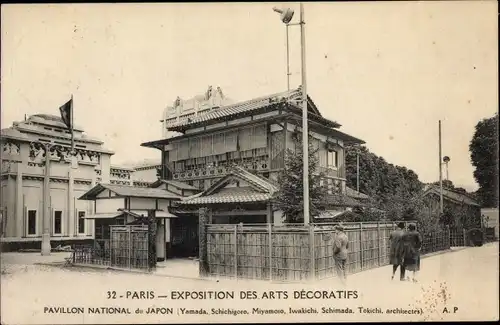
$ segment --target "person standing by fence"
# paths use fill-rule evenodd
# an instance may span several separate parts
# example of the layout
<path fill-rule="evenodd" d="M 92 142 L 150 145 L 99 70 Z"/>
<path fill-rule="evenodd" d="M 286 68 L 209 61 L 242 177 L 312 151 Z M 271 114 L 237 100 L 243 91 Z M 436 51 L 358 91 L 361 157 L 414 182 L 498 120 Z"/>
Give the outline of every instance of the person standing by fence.
<path fill-rule="evenodd" d="M 344 227 L 341 225 L 337 225 L 335 228 L 335 238 L 333 250 L 333 257 L 334 255 L 336 273 L 342 282 L 345 283 L 346 279 L 346 263 L 348 252 L 349 245 L 349 241 L 347 236 L 344 231 Z"/>
<path fill-rule="evenodd" d="M 417 281 L 416 277 L 417 273 L 420 269 L 420 251 L 422 244 L 422 238 L 420 234 L 416 229 L 416 226 L 413 224 L 409 224 L 409 230 L 403 235 L 404 257 L 404 267 L 409 271 L 413 271 L 413 282 Z"/>
<path fill-rule="evenodd" d="M 399 222 L 397 226 L 398 228 L 392 232 L 389 237 L 390 243 L 390 263 L 393 267 L 391 280 L 393 279 L 398 267 L 400 267 L 400 280 L 404 282 L 405 276 L 405 271 L 403 251 L 403 237 L 405 233 L 404 230 L 405 225 L 403 222 Z"/>

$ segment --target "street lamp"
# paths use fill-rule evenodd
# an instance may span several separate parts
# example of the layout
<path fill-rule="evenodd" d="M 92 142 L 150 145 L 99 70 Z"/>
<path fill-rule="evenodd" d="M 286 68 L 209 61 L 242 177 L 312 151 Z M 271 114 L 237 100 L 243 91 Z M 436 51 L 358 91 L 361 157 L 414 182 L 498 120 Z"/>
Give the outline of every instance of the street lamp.
<path fill-rule="evenodd" d="M 445 165 L 446 173 L 446 180 L 449 180 L 448 168 L 448 164 L 450 160 L 450 157 L 448 156 L 444 156 L 443 159 L 443 163 L 441 163 Z"/>
<path fill-rule="evenodd" d="M 289 8 L 281 9 L 274 7 L 273 10 L 281 15 L 281 20 L 286 26 L 286 54 L 287 76 L 287 91 L 291 90 L 290 89 L 290 78 L 291 72 L 290 74 L 289 53 L 289 26 L 292 25 L 297 25 L 295 24 L 289 24 L 293 17 L 294 13 L 294 11 L 293 10 Z"/>
<path fill-rule="evenodd" d="M 50 153 L 51 149 L 56 145 L 49 142 L 33 141 L 30 143 L 30 147 L 38 150 L 41 149 L 44 151 L 45 157 L 45 169 L 44 173 L 43 194 L 43 218 L 42 220 L 43 228 L 42 237 L 41 252 L 41 256 L 50 255 L 51 251 L 50 238 L 50 213 L 49 209 L 50 193 Z M 35 158 L 35 154 L 32 150 L 29 155 L 33 158 Z"/>
<path fill-rule="evenodd" d="M 302 94 L 302 127 L 303 149 L 303 186 L 304 208 L 304 224 L 309 224 L 310 217 L 309 212 L 309 185 L 308 146 L 308 129 L 307 102 L 306 73 L 305 50 L 305 27 L 303 2 L 300 2 L 300 22 L 297 24 L 289 24 L 293 17 L 294 12 L 292 9 L 288 8 L 283 9 L 273 8 L 274 11 L 280 13 L 282 22 L 286 24 L 287 36 L 287 77 L 288 89 L 290 88 L 289 83 L 289 66 L 288 43 L 288 27 L 292 25 L 300 25 L 301 31 L 301 76 L 302 82 L 301 86 Z"/>

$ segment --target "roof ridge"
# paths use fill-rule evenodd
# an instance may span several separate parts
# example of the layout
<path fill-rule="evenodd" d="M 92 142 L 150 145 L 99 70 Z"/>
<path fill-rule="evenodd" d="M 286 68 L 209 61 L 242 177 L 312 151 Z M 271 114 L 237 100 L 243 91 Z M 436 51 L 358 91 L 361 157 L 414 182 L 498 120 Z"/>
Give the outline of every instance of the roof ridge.
<path fill-rule="evenodd" d="M 251 172 L 251 171 L 244 168 L 240 166 L 235 166 L 238 170 L 256 178 L 256 180 L 249 180 L 255 183 L 257 182 L 255 181 L 261 182 L 260 184 L 258 183 L 259 186 L 264 187 L 267 191 L 272 192 L 276 191 L 277 189 L 275 185 L 273 184 L 267 179 Z"/>

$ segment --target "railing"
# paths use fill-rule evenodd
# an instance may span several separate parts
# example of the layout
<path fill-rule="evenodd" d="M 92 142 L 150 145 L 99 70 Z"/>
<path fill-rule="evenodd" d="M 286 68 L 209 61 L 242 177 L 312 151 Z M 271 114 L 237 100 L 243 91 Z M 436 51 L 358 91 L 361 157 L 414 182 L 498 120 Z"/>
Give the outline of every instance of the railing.
<path fill-rule="evenodd" d="M 420 252 L 422 254 L 426 254 L 446 250 L 451 248 L 451 237 L 449 229 L 445 229 L 427 234 L 422 234 L 422 246 Z"/>
<path fill-rule="evenodd" d="M 206 225 L 206 252 L 200 251 L 200 259 L 206 260 L 207 270 L 202 271 L 211 276 L 219 276 L 250 279 L 262 279 L 284 281 L 299 281 L 307 279 L 323 279 L 335 276 L 335 262 L 333 254 L 333 248 L 335 237 L 334 224 L 313 224 L 306 226 L 299 224 L 290 224 L 277 226 L 270 224 L 241 224 L 237 225 Z M 390 246 L 389 235 L 395 228 L 395 222 L 376 222 L 374 223 L 343 223 L 349 242 L 347 265 L 347 273 L 353 273 L 389 264 Z M 423 235 L 422 254 L 450 249 L 450 236 L 449 229 Z"/>
<path fill-rule="evenodd" d="M 99 240 L 100 244 L 88 245 L 79 245 L 74 247 L 74 254 L 73 263 L 77 264 L 107 266 L 120 268 L 150 270 L 148 250 L 148 226 L 111 226 L 110 240 L 106 244 L 106 240 Z M 101 245 L 103 241 L 105 244 Z"/>
<path fill-rule="evenodd" d="M 101 248 L 92 246 L 84 245 L 79 245 L 74 247 L 74 256 L 73 263 L 78 264 L 98 265 L 103 266 L 111 266 L 111 261 L 110 257 L 111 255 L 111 250 L 109 249 Z"/>
<path fill-rule="evenodd" d="M 485 227 L 483 228 L 484 236 L 484 240 L 487 244 L 487 242 L 492 242 L 498 240 L 498 238 L 496 238 L 495 232 L 495 228 L 493 227 Z"/>

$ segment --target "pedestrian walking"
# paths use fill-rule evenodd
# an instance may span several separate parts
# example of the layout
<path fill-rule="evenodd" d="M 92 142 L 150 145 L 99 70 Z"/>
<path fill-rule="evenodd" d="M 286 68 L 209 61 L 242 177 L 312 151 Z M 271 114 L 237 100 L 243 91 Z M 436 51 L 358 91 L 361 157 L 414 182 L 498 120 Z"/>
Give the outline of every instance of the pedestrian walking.
<path fill-rule="evenodd" d="M 400 268 L 400 280 L 404 282 L 405 276 L 405 271 L 403 251 L 403 237 L 405 233 L 404 229 L 405 225 L 403 221 L 397 224 L 397 229 L 392 232 L 389 237 L 390 243 L 390 263 L 392 266 L 392 275 L 391 279 L 394 279 L 395 274 L 398 268 Z"/>
<path fill-rule="evenodd" d="M 348 252 L 349 245 L 349 241 L 347 236 L 342 225 L 337 225 L 335 228 L 335 233 L 336 231 L 335 237 L 333 254 L 335 262 L 336 273 L 344 284 L 346 280 L 346 263 Z"/>
<path fill-rule="evenodd" d="M 403 238 L 403 242 L 404 258 L 403 264 L 406 270 L 413 272 L 413 282 L 417 282 L 417 273 L 420 269 L 420 251 L 422 243 L 422 238 L 420 234 L 416 229 L 416 225 L 410 223 L 408 231 L 404 234 Z"/>

